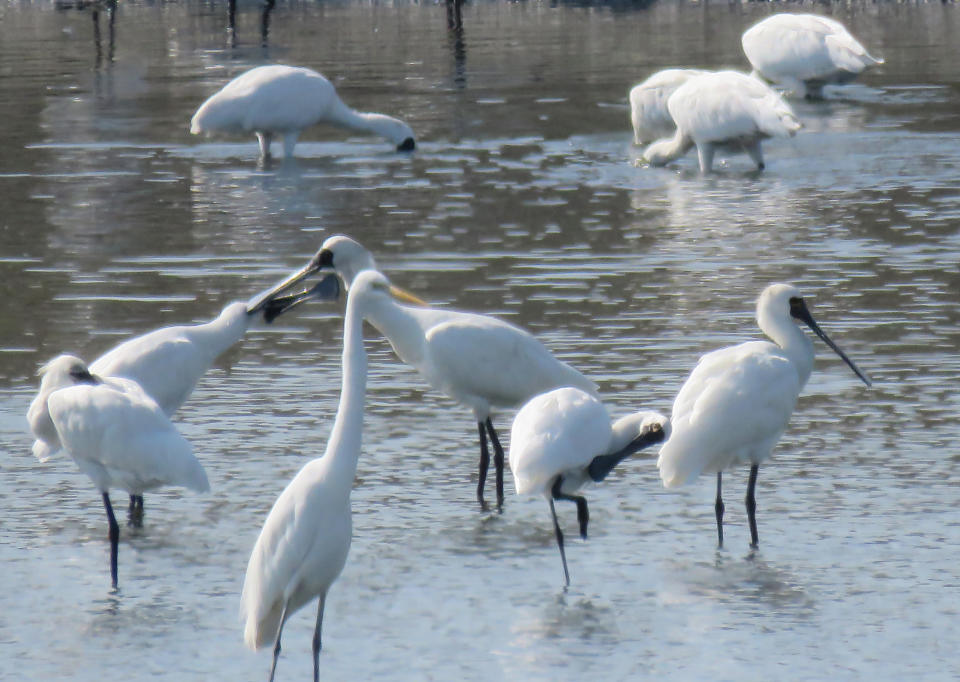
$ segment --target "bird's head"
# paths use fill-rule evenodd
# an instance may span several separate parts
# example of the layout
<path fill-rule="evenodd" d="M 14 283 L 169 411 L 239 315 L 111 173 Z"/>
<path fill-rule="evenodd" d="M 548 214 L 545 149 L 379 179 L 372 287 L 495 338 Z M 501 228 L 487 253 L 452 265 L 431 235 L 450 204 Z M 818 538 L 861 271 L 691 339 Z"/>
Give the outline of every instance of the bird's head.
<path fill-rule="evenodd" d="M 50 391 L 78 384 L 97 384 L 101 383 L 100 379 L 91 373 L 85 363 L 78 357 L 67 354 L 63 354 L 49 361 L 38 370 L 38 374 L 41 378 L 41 392 Z"/>

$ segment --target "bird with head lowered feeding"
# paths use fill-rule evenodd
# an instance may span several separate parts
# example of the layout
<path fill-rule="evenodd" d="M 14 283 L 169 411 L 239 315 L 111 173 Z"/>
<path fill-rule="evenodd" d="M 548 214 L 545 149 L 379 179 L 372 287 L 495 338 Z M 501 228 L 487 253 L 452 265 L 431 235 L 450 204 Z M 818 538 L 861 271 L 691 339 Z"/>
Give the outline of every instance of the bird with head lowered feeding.
<path fill-rule="evenodd" d="M 249 70 L 233 79 L 201 105 L 191 119 L 190 133 L 195 134 L 216 132 L 233 133 L 254 133 L 258 139 L 261 162 L 270 159 L 270 144 L 275 134 L 283 137 L 284 157 L 291 158 L 302 129 L 321 123 L 378 135 L 390 141 L 399 152 L 415 150 L 415 136 L 410 126 L 400 119 L 377 113 L 363 113 L 353 110 L 340 99 L 333 84 L 322 75 L 308 68 L 279 65 L 266 65 Z"/>

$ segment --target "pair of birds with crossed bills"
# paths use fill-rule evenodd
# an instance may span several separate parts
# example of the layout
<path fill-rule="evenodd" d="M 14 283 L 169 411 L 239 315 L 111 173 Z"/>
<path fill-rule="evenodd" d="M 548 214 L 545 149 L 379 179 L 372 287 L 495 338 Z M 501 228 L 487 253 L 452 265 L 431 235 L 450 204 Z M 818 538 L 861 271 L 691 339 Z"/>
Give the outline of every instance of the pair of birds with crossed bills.
<path fill-rule="evenodd" d="M 108 488 L 119 487 L 131 495 L 131 519 L 142 513 L 142 493 L 159 485 L 182 485 L 203 491 L 208 486 L 204 472 L 169 419 L 219 353 L 240 339 L 258 315 L 269 321 L 306 301 L 337 298 L 341 282 L 347 291 L 341 400 L 324 456 L 307 463 L 275 501 L 249 559 L 242 599 L 246 642 L 255 649 L 274 641 L 273 676 L 279 655 L 283 625 L 291 614 L 316 597 L 319 605 L 312 652 L 317 673 L 325 596 L 345 564 L 351 540 L 350 493 L 361 448 L 366 371 L 361 321 L 367 320 L 387 338 L 399 357 L 418 371 L 431 386 L 473 409 L 480 439 L 481 455 L 477 495 L 481 503 L 489 458 L 487 438 L 492 439 L 497 480 L 497 503 L 502 506 L 503 453 L 491 417 L 493 409 L 521 405 L 511 431 L 509 461 L 518 494 L 542 494 L 548 499 L 566 584 L 570 584 L 563 539 L 554 501 L 574 502 L 581 534 L 585 538 L 590 514 L 580 490 L 586 483 L 602 481 L 621 460 L 642 449 L 661 444 L 658 466 L 665 486 L 678 486 L 706 473 L 717 473 L 716 519 L 719 541 L 723 542 L 722 472 L 740 464 L 750 464 L 747 505 L 752 546 L 758 545 L 754 492 L 758 471 L 786 427 L 797 398 L 813 368 L 814 346 L 798 325 L 806 324 L 869 385 L 869 378 L 822 332 L 795 286 L 770 284 L 757 301 L 757 321 L 771 341 L 753 341 L 705 354 L 679 392 L 670 420 L 655 412 L 638 412 L 612 422 L 591 381 L 554 357 L 538 340 L 519 328 L 491 316 L 434 308 L 390 283 L 365 248 L 347 236 L 331 236 L 305 267 L 247 303 L 233 303 L 211 324 L 161 329 L 120 345 L 87 368 L 79 359 L 63 356 L 44 366 L 40 392 L 29 411 L 39 457 L 64 448 L 101 491 L 110 520 L 111 578 L 116 586 L 116 523 L 109 505 Z M 307 290 L 291 293 L 306 277 L 333 271 Z M 181 374 L 154 374 L 155 362 L 185 368 Z"/>

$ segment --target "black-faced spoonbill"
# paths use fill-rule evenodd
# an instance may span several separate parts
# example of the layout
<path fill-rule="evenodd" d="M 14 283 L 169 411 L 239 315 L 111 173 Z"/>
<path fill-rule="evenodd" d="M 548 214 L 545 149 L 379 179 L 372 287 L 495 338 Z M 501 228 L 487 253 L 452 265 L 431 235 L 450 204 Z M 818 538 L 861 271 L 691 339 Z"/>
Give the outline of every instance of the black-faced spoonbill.
<path fill-rule="evenodd" d="M 825 17 L 811 14 L 780 13 L 770 16 L 751 27 L 742 36 L 742 48 L 756 74 L 792 95 L 801 98 L 820 98 L 824 85 L 845 83 L 854 79 L 868 67 L 884 63 L 882 59 L 872 57 L 839 21 Z"/>
<path fill-rule="evenodd" d="M 90 365 L 89 372 L 100 377 L 122 377 L 136 382 L 158 405 L 169 418 L 186 402 L 202 376 L 208 371 L 219 356 L 242 339 L 265 303 L 276 293 L 274 287 L 246 302 L 235 302 L 226 306 L 217 318 L 207 323 L 164 327 L 122 342 L 102 355 Z M 29 407 L 27 418 L 36 439 L 33 445 L 33 453 L 42 462 L 58 451 L 61 445 L 47 411 L 47 398 L 52 388 L 53 375 L 46 372 L 37 395 Z M 313 293 L 316 298 L 337 299 L 340 287 L 335 276 L 331 275 L 320 282 Z M 128 524 L 135 527 L 141 527 L 144 512 L 142 495 L 131 495 Z"/>
<path fill-rule="evenodd" d="M 121 488 L 133 496 L 164 485 L 181 486 L 200 492 L 209 491 L 209 484 L 203 468 L 193 455 L 189 443 L 181 436 L 161 409 L 135 382 L 122 378 L 101 378 L 93 375 L 79 358 L 62 354 L 42 369 L 50 391 L 46 400 L 48 413 L 61 444 L 101 493 L 109 524 L 111 578 L 113 587 L 117 587 L 117 563 L 119 531 L 109 496 L 110 488 Z"/>
<path fill-rule="evenodd" d="M 270 677 L 273 681 L 280 650 L 282 629 L 287 618 L 314 598 L 319 599 L 313 642 L 314 680 L 318 680 L 322 622 L 327 592 L 345 565 L 351 542 L 352 531 L 350 495 L 360 453 L 367 374 L 367 365 L 362 326 L 366 311 L 403 292 L 391 286 L 385 277 L 376 271 L 366 271 L 358 275 L 348 293 L 344 327 L 341 397 L 333 427 L 323 456 L 306 464 L 280 494 L 269 513 L 249 559 L 242 592 L 242 613 L 245 621 L 244 640 L 251 648 L 258 649 L 271 641 L 275 642 Z"/>
<path fill-rule="evenodd" d="M 253 133 L 258 137 L 261 161 L 270 159 L 270 144 L 274 135 L 283 135 L 284 157 L 291 157 L 302 129 L 322 123 L 379 135 L 394 144 L 398 151 L 412 151 L 415 147 L 414 133 L 407 123 L 384 114 L 355 112 L 340 99 L 332 83 L 320 74 L 308 68 L 279 65 L 268 65 L 254 68 L 236 77 L 205 101 L 192 117 L 190 132 L 194 134 L 215 132 L 234 133 Z"/>
<path fill-rule="evenodd" d="M 631 122 L 634 132 L 634 145 L 648 144 L 658 139 L 671 136 L 677 128 L 667 108 L 667 101 L 674 91 L 692 77 L 706 73 L 706 71 L 694 69 L 666 69 L 655 73 L 629 91 L 628 97 L 631 109 Z"/>
<path fill-rule="evenodd" d="M 574 386 L 593 393 L 596 385 L 575 369 L 556 359 L 544 345 L 524 330 L 491 316 L 417 305 L 402 305 L 393 299 L 383 299 L 365 310 L 365 318 L 386 337 L 401 360 L 416 369 L 430 386 L 473 410 L 480 441 L 480 456 L 477 498 L 482 507 L 486 507 L 483 494 L 489 463 L 488 434 L 493 446 L 498 508 L 502 508 L 504 453 L 491 418 L 494 409 L 519 406 L 534 396 L 557 387 Z M 374 267 L 373 258 L 365 248 L 349 237 L 339 235 L 328 238 L 308 265 L 287 280 L 289 287 L 322 268 L 332 268 L 341 274 L 348 289 L 351 276 L 363 267 Z M 306 297 L 292 297 L 288 302 L 293 305 Z"/>
<path fill-rule="evenodd" d="M 721 479 L 723 471 L 736 465 L 749 463 L 751 467 L 746 500 L 752 547 L 759 546 L 755 516 L 756 504 L 754 491 L 760 464 L 770 457 L 773 448 L 786 428 L 800 392 L 811 374 L 815 348 L 798 324 L 804 323 L 847 363 L 868 387 L 871 381 L 816 324 L 797 287 L 779 283 L 767 286 L 758 299 L 756 311 L 758 326 L 773 341 L 754 341 L 721 349 L 704 355 L 682 387 L 674 403 L 671 417 L 672 435 L 661 449 L 658 464 L 664 487 L 676 487 L 696 478 L 702 473 L 717 473 L 717 493 L 715 507 L 719 544 L 723 545 Z"/>
<path fill-rule="evenodd" d="M 734 71 L 721 71 L 692 77 L 674 91 L 667 101 L 667 107 L 677 129 L 673 137 L 655 142 L 645 149 L 644 156 L 652 166 L 661 166 L 685 154 L 696 145 L 701 173 L 707 173 L 712 169 L 714 153 L 718 149 L 747 152 L 760 171 L 765 168 L 760 142 L 769 137 L 791 137 L 802 127 L 789 105 L 772 89 L 758 79 Z"/>
<path fill-rule="evenodd" d="M 586 498 L 576 494 L 586 483 L 602 481 L 619 462 L 638 451 L 660 442 L 669 436 L 670 424 L 664 416 L 654 412 L 639 412 L 622 418 L 612 424 L 606 408 L 597 398 L 577 388 L 564 387 L 536 396 L 524 405 L 514 419 L 511 432 L 509 460 L 517 494 L 543 494 L 548 500 L 563 566 L 566 586 L 570 583 L 564 547 L 564 538 L 555 511 L 554 500 L 567 500 L 576 503 L 581 538 L 586 539 L 589 516 Z"/>

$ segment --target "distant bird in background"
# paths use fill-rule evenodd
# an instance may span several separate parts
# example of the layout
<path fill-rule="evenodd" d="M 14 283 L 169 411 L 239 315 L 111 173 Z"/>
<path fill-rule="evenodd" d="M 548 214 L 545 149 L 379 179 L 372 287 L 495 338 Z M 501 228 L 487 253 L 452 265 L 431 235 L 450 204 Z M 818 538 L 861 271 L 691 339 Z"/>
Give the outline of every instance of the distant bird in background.
<path fill-rule="evenodd" d="M 677 128 L 667 108 L 667 101 L 674 91 L 692 77 L 706 73 L 708 71 L 693 69 L 667 69 L 655 73 L 629 91 L 629 100 L 631 108 L 631 121 L 634 132 L 634 144 L 639 145 L 672 135 Z"/>
<path fill-rule="evenodd" d="M 555 358 L 545 346 L 525 330 L 491 316 L 429 307 L 423 302 L 403 306 L 398 301 L 385 299 L 365 309 L 365 318 L 386 337 L 400 359 L 417 370 L 430 386 L 473 410 L 480 441 L 480 455 L 477 498 L 482 507 L 486 507 L 483 494 L 489 463 L 488 435 L 493 446 L 498 508 L 502 508 L 504 453 L 491 418 L 494 408 L 519 406 L 537 394 L 562 386 L 574 386 L 591 393 L 596 392 L 596 385 L 577 370 Z M 328 238 L 308 265 L 286 281 L 290 287 L 314 273 L 330 267 L 340 273 L 348 287 L 356 272 L 376 265 L 368 250 L 349 237 L 339 235 Z M 293 296 L 283 303 L 286 310 L 310 296 Z"/>
<path fill-rule="evenodd" d="M 311 69 L 281 65 L 268 65 L 254 68 L 236 77 L 204 102 L 192 117 L 190 132 L 194 134 L 215 132 L 230 133 L 253 133 L 258 137 L 261 161 L 270 159 L 270 145 L 274 135 L 283 136 L 284 157 L 292 157 L 297 140 L 303 129 L 319 123 L 323 123 L 377 135 L 388 140 L 400 151 L 411 151 L 416 148 L 413 130 L 403 121 L 383 114 L 355 112 L 341 100 L 329 80 Z"/>
<path fill-rule="evenodd" d="M 597 398 L 577 388 L 564 387 L 536 396 L 524 405 L 514 419 L 511 432 L 509 460 L 517 494 L 543 494 L 548 500 L 562 561 L 566 586 L 570 583 L 564 548 L 564 537 L 559 525 L 553 500 L 567 500 L 576 503 L 581 537 L 586 539 L 589 514 L 586 499 L 576 494 L 585 484 L 603 481 L 613 468 L 625 458 L 668 437 L 670 432 L 670 422 L 663 416 L 654 412 L 639 412 L 625 417 L 612 424 L 606 408 Z"/>
<path fill-rule="evenodd" d="M 661 450 L 657 465 L 665 487 L 672 488 L 696 479 L 702 473 L 717 473 L 717 491 L 715 507 L 719 545 L 723 544 L 721 479 L 723 471 L 737 465 L 749 463 L 751 467 L 746 502 L 752 547 L 759 546 L 755 515 L 755 486 L 760 464 L 767 460 L 786 428 L 800 392 L 808 380 L 813 368 L 814 346 L 798 324 L 804 323 L 847 363 L 857 376 L 869 387 L 871 381 L 829 338 L 815 322 L 799 290 L 791 285 L 778 283 L 766 287 L 757 301 L 756 315 L 759 327 L 772 341 L 753 341 L 717 350 L 703 356 L 677 395 L 671 416 L 672 434 Z"/>
<path fill-rule="evenodd" d="M 363 322 L 365 309 L 383 299 L 405 294 L 389 284 L 384 276 L 374 271 L 359 273 L 348 294 L 344 325 L 341 399 L 324 455 L 307 463 L 278 497 L 267 517 L 250 557 L 243 586 L 241 611 L 244 622 L 244 641 L 251 648 L 258 649 L 271 641 L 275 641 L 270 678 L 272 682 L 281 649 L 281 637 L 284 624 L 291 615 L 314 598 L 320 598 L 313 640 L 314 681 L 319 679 L 319 655 L 321 648 L 321 629 L 327 592 L 345 565 L 352 538 L 352 526 L 350 496 L 361 449 L 367 370 L 367 358 L 364 347 Z"/>
<path fill-rule="evenodd" d="M 810 14 L 778 13 L 758 22 L 742 34 L 742 47 L 747 58 L 757 75 L 796 97 L 821 98 L 824 85 L 842 84 L 853 80 L 868 67 L 884 63 L 882 59 L 871 56 L 863 45 L 855 39 L 841 23 L 831 18 Z"/>
<path fill-rule="evenodd" d="M 135 496 L 164 485 L 183 486 L 199 492 L 209 491 L 209 484 L 203 468 L 193 455 L 189 443 L 181 436 L 161 409 L 135 382 L 121 378 L 102 379 L 92 374 L 82 361 L 74 356 L 61 355 L 43 367 L 44 379 L 50 389 L 46 399 L 49 418 L 63 447 L 74 460 L 80 470 L 90 478 L 101 493 L 109 524 L 111 585 L 116 589 L 118 581 L 117 567 L 119 530 L 109 496 L 110 488 L 120 488 Z"/>
<path fill-rule="evenodd" d="M 655 142 L 646 148 L 644 156 L 652 166 L 661 166 L 682 156 L 693 147 L 697 148 L 700 170 L 705 174 L 712 169 L 714 154 L 717 149 L 747 152 L 760 171 L 765 168 L 760 142 L 766 138 L 793 136 L 802 126 L 791 108 L 776 92 L 758 79 L 738 72 L 721 71 L 692 77 L 672 93 L 667 102 L 668 110 L 677 127 L 674 137 Z"/>

